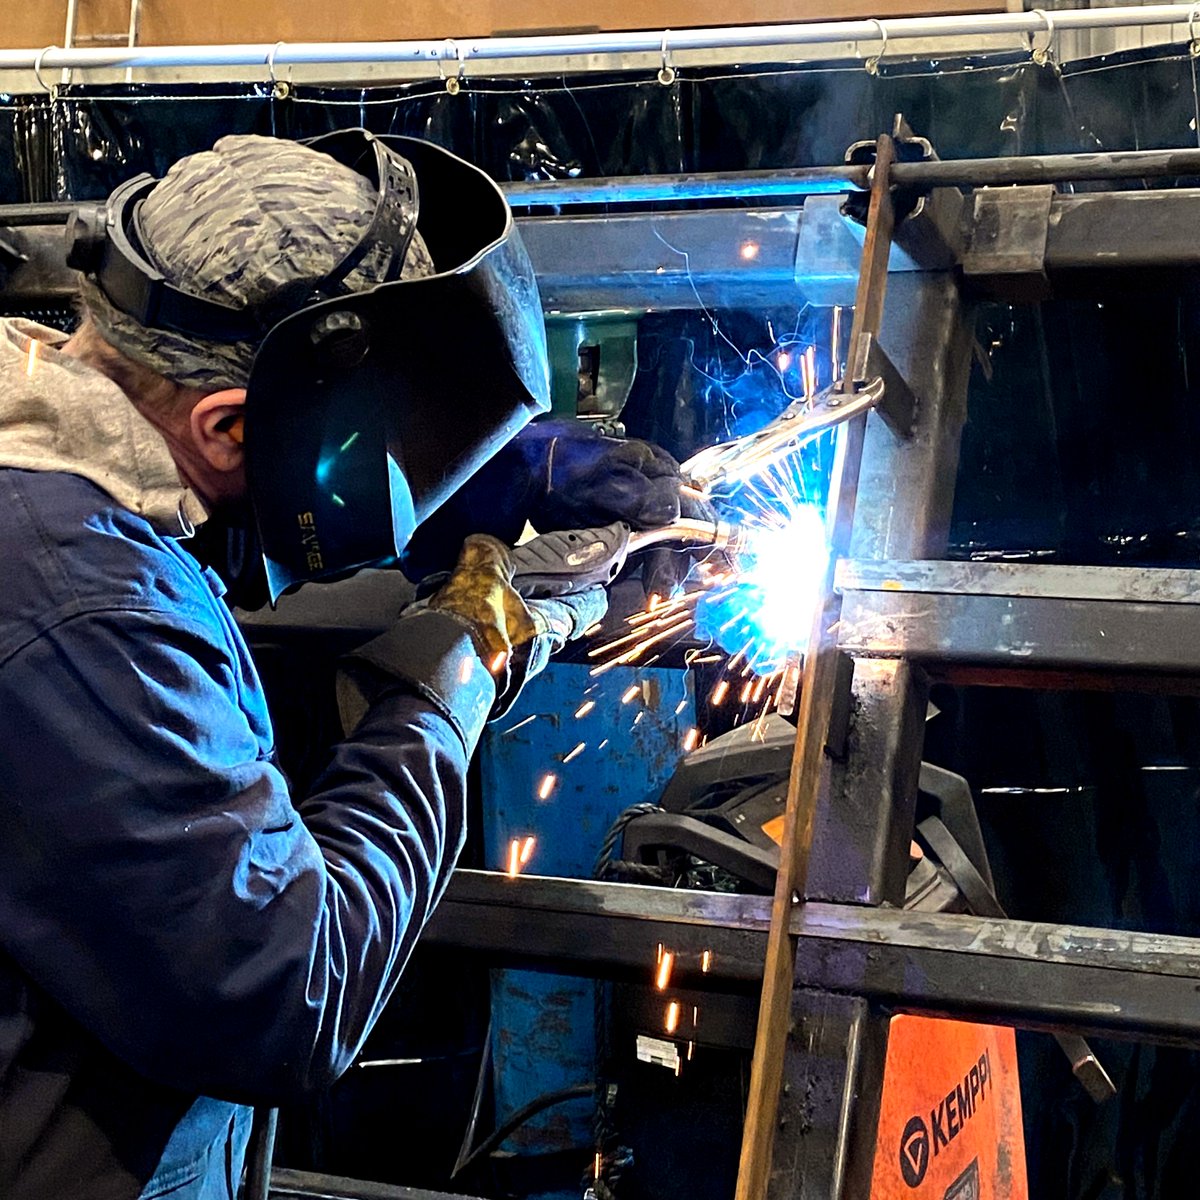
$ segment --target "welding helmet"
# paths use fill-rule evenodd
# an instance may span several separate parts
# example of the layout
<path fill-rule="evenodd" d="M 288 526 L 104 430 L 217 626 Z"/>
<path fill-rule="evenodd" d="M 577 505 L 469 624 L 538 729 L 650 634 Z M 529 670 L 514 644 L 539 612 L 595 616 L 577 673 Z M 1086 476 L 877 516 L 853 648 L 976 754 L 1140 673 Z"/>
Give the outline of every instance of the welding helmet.
<path fill-rule="evenodd" d="M 219 355 L 221 346 L 255 347 L 248 375 L 244 428 L 247 480 L 272 602 L 292 584 L 395 560 L 418 525 L 535 415 L 549 408 L 548 366 L 541 308 L 533 272 L 502 192 L 486 174 L 437 145 L 403 136 L 378 137 L 358 128 L 325 135 L 305 143 L 368 178 L 377 195 L 376 208 L 360 238 L 331 270 L 289 282 L 255 304 L 238 306 L 179 287 L 159 270 L 144 245 L 140 217 L 143 203 L 159 181 L 144 175 L 121 186 L 100 209 L 79 211 L 68 227 L 68 263 L 85 272 L 85 295 L 135 322 L 139 331 L 196 339 Z M 423 276 L 400 277 L 414 232 L 418 230 L 433 264 Z M 346 279 L 370 258 L 379 282 L 353 291 Z M 162 373 L 187 383 L 146 354 L 140 355 Z"/>

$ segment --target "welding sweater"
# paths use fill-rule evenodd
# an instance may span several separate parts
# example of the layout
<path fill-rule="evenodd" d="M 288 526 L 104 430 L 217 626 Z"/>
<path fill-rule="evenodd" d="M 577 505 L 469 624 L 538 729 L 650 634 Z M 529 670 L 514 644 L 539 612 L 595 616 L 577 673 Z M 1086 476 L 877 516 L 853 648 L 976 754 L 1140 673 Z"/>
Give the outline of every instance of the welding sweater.
<path fill-rule="evenodd" d="M 258 677 L 214 575 L 188 556 L 185 538 L 205 510 L 180 481 L 164 441 L 109 380 L 55 349 L 62 336 L 27 322 L 0 322 L 0 1081 L 0 1196 L 7 1200 L 130 1200 L 168 1195 L 174 1200 L 225 1200 L 236 1192 L 249 1126 L 247 1105 L 285 1102 L 331 1082 L 350 1064 L 384 1005 L 450 871 L 463 839 L 466 768 L 494 694 L 482 663 L 463 684 L 462 660 L 476 654 L 466 629 L 443 613 L 407 616 L 363 657 L 360 667 L 374 700 L 308 796 L 293 796 L 275 763 L 271 726 Z"/>

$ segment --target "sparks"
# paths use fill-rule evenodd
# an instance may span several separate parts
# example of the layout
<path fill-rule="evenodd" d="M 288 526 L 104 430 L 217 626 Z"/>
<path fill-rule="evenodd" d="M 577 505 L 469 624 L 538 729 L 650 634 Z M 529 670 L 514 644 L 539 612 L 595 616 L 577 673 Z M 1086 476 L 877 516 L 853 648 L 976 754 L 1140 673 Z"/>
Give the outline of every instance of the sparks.
<path fill-rule="evenodd" d="M 729 690 L 729 682 L 723 678 L 715 687 L 711 695 L 711 703 L 715 706 L 720 705 L 724 700 Z"/>
<path fill-rule="evenodd" d="M 711 970 L 712 960 L 712 951 L 707 949 L 703 951 L 701 958 L 701 969 L 702 973 L 707 973 Z"/>
<path fill-rule="evenodd" d="M 628 704 L 639 696 L 641 692 L 640 685 L 634 685 L 630 686 L 622 695 L 621 700 L 621 704 Z"/>
<path fill-rule="evenodd" d="M 498 674 L 504 667 L 507 661 L 508 655 L 506 651 L 499 651 L 492 659 L 489 664 L 489 671 L 494 675 Z"/>
<path fill-rule="evenodd" d="M 40 350 L 40 342 L 35 338 L 31 338 L 27 354 L 26 372 L 27 377 L 32 377 L 35 372 Z"/>
<path fill-rule="evenodd" d="M 461 664 L 460 671 L 460 681 L 465 684 L 469 681 L 473 673 L 474 661 L 471 657 L 464 657 Z"/>
<path fill-rule="evenodd" d="M 536 838 L 532 836 L 528 836 L 524 840 L 521 846 L 519 858 L 519 862 L 521 866 L 527 865 L 531 858 L 536 844 Z"/>
<path fill-rule="evenodd" d="M 520 870 L 521 840 L 518 838 L 513 838 L 510 843 L 507 874 L 511 878 L 515 878 L 518 874 Z"/>
<path fill-rule="evenodd" d="M 595 707 L 595 701 L 587 700 L 582 703 L 576 711 L 574 715 L 577 720 L 588 715 Z"/>
<path fill-rule="evenodd" d="M 565 764 L 570 762 L 584 751 L 586 747 L 586 743 L 580 742 L 569 752 L 563 757 L 562 762 Z"/>
<path fill-rule="evenodd" d="M 683 740 L 683 748 L 685 752 L 690 752 L 695 749 L 700 736 L 699 731 L 695 726 L 688 730 Z"/>
<path fill-rule="evenodd" d="M 669 1004 L 666 1011 L 665 1020 L 665 1029 L 668 1034 L 674 1034 L 678 1027 L 680 1015 L 680 1002 L 672 1000 Z"/>
<path fill-rule="evenodd" d="M 660 991 L 665 991 L 669 983 L 674 961 L 674 954 L 670 952 L 664 952 L 659 961 L 655 979 L 655 988 Z"/>
<path fill-rule="evenodd" d="M 543 801 L 547 800 L 555 789 L 557 782 L 557 776 L 553 773 L 546 773 L 541 780 L 537 790 L 537 796 L 539 800 Z"/>

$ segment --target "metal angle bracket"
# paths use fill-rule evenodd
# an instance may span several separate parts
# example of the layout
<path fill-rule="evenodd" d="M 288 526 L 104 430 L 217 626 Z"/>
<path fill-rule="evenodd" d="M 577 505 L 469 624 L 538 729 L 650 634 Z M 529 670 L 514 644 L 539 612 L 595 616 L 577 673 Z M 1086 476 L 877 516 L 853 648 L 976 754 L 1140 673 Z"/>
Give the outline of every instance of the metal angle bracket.
<path fill-rule="evenodd" d="M 871 332 L 866 331 L 859 340 L 857 361 L 849 364 L 849 374 L 857 390 L 873 379 L 882 378 L 884 385 L 883 395 L 876 409 L 896 436 L 903 438 L 911 437 L 915 423 L 918 399 L 903 376 Z"/>
<path fill-rule="evenodd" d="M 972 291 L 986 297 L 993 293 L 988 277 L 1003 276 L 1003 297 L 1034 301 L 1050 297 L 1051 289 L 1046 269 L 1046 255 L 1051 209 L 1056 190 L 1051 184 L 1001 188 L 984 188 L 975 192 L 967 250 L 963 258 L 964 279 L 972 284 Z"/>

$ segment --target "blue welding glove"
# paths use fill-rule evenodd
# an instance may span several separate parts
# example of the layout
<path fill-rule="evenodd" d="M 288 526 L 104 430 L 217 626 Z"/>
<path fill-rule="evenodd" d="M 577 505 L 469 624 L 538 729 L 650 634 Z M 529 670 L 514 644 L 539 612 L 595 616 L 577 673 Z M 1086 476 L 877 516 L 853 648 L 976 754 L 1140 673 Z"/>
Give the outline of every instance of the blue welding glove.
<path fill-rule="evenodd" d="M 446 570 L 467 534 L 483 531 L 511 545 L 519 539 L 527 522 L 540 533 L 599 526 L 620 520 L 639 530 L 666 524 L 682 515 L 713 520 L 707 504 L 681 495 L 679 465 L 669 453 L 645 441 L 604 437 L 585 422 L 558 419 L 538 421 L 526 427 L 417 531 L 401 559 L 406 575 L 417 581 L 434 572 Z M 669 596 L 691 566 L 691 556 L 667 550 L 649 555 L 643 578 L 647 591 Z"/>

